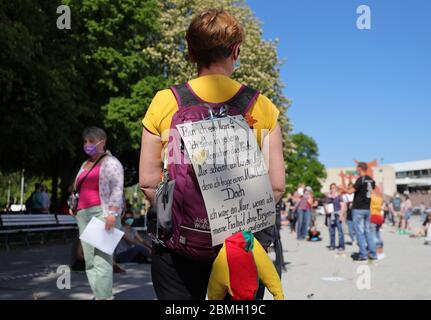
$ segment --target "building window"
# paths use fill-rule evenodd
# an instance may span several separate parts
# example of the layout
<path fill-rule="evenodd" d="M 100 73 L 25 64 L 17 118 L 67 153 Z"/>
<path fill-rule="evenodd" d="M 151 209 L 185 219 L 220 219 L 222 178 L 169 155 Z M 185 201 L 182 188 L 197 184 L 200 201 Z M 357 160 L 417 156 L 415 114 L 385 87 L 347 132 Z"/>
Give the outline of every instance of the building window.
<path fill-rule="evenodd" d="M 398 179 L 406 178 L 407 176 L 407 172 L 398 172 L 397 171 L 396 176 Z"/>
<path fill-rule="evenodd" d="M 431 177 L 431 169 L 427 170 L 422 170 L 422 177 Z"/>

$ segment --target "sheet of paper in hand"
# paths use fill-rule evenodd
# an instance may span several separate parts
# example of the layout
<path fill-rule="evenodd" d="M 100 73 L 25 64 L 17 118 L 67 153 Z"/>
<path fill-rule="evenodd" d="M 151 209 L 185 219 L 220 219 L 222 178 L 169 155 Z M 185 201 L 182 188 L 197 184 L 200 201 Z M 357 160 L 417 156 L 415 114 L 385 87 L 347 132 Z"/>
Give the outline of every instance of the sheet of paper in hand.
<path fill-rule="evenodd" d="M 205 204 L 210 224 L 213 246 L 222 244 L 227 237 L 239 231 L 249 230 L 254 233 L 275 224 L 275 206 L 272 188 L 262 154 L 254 135 L 243 116 L 240 115 L 177 125 L 178 130 L 184 142 L 185 148 L 195 171 Z"/>
<path fill-rule="evenodd" d="M 109 255 L 113 255 L 114 251 L 124 234 L 124 232 L 116 228 L 112 228 L 110 231 L 105 230 L 105 224 L 106 223 L 95 217 L 93 217 L 88 224 L 79 238 L 83 241 Z"/>

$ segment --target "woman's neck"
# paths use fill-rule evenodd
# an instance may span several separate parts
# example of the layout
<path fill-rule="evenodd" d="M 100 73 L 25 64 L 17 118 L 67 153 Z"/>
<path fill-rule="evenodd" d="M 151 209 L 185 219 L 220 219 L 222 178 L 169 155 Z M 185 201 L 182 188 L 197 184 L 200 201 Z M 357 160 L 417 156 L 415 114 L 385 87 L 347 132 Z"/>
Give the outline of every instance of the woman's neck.
<path fill-rule="evenodd" d="M 228 77 L 232 76 L 232 67 L 230 67 L 226 64 L 214 64 L 209 67 L 210 68 L 202 67 L 198 67 L 198 77 L 200 77 L 210 75 L 224 75 Z"/>
<path fill-rule="evenodd" d="M 104 153 L 99 153 L 101 154 L 98 154 L 89 158 L 89 161 L 93 163 L 97 161 L 103 154 Z"/>

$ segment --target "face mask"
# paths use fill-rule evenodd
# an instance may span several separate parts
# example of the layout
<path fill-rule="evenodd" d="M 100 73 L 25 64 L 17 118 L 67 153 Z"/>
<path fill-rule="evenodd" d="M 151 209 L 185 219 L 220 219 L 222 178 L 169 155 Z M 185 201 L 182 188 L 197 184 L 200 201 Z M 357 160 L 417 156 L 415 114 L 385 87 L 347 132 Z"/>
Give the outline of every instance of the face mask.
<path fill-rule="evenodd" d="M 100 141 L 96 144 L 88 144 L 84 146 L 84 152 L 89 156 L 93 156 L 97 154 L 98 153 L 97 146 L 97 145 L 101 143 L 101 141 Z"/>
<path fill-rule="evenodd" d="M 125 222 L 126 224 L 131 226 L 133 223 L 134 222 L 134 218 L 129 218 L 125 219 Z"/>
<path fill-rule="evenodd" d="M 239 56 L 238 58 L 234 63 L 234 70 L 236 70 L 241 66 L 241 62 Z"/>

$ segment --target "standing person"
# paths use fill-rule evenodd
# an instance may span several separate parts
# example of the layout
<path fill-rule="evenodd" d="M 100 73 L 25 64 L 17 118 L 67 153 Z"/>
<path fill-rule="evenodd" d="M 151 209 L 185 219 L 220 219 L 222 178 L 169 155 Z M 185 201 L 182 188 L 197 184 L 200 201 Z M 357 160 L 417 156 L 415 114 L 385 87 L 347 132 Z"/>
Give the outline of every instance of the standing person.
<path fill-rule="evenodd" d="M 425 220 L 422 225 L 423 235 L 426 237 L 425 240 L 424 244 L 427 245 L 431 245 L 431 213 L 428 213 Z"/>
<path fill-rule="evenodd" d="M 420 212 L 420 215 L 421 223 L 425 222 L 425 221 L 427 218 L 427 210 L 426 206 L 424 202 L 422 202 L 419 208 Z"/>
<path fill-rule="evenodd" d="M 318 215 L 318 214 L 317 210 L 319 206 L 319 201 L 314 197 L 314 193 L 312 192 L 311 194 L 314 200 L 313 201 L 312 207 L 311 210 L 311 218 L 310 227 L 316 227 L 316 223 Z"/>
<path fill-rule="evenodd" d="M 356 241 L 356 234 L 354 228 L 352 215 L 352 211 L 354 196 L 354 194 L 350 194 L 346 192 L 346 193 L 343 194 L 343 201 L 345 204 L 345 212 L 346 222 L 348 229 L 349 236 L 351 241 L 349 244 L 354 245 Z M 349 183 L 348 187 L 349 189 L 353 188 L 353 184 Z"/>
<path fill-rule="evenodd" d="M 108 231 L 115 226 L 121 228 L 120 217 L 124 205 L 123 200 L 124 175 L 123 168 L 118 159 L 111 155 L 109 151 L 105 151 L 105 146 L 107 141 L 107 137 L 104 130 L 96 127 L 91 127 L 84 130 L 82 137 L 84 152 L 87 154 L 88 158 L 82 165 L 77 175 L 75 182 L 76 189 L 79 189 L 79 198 L 77 207 L 76 218 L 80 235 L 94 216 L 95 217 L 105 222 L 105 227 Z M 96 300 L 109 300 L 113 299 L 112 291 L 113 279 L 113 257 L 95 248 L 84 242 L 81 242 L 85 260 L 86 270 L 88 280 Z"/>
<path fill-rule="evenodd" d="M 380 230 L 384 222 L 383 205 L 383 196 L 381 191 L 379 187 L 377 187 L 372 191 L 371 204 L 371 231 L 376 247 L 377 258 L 380 260 L 384 258 L 384 254 L 383 249 L 384 244 L 381 235 Z"/>
<path fill-rule="evenodd" d="M 270 100 L 256 91 L 233 80 L 231 76 L 239 62 L 241 46 L 244 40 L 244 30 L 235 18 L 225 10 L 209 9 L 195 16 L 187 31 L 186 37 L 190 60 L 197 65 L 198 77 L 184 84 L 157 92 L 143 120 L 143 130 L 140 161 L 140 187 L 152 204 L 155 205 L 155 192 L 161 180 L 162 168 L 162 149 L 167 146 L 173 117 L 178 111 L 186 112 L 185 107 L 203 103 L 218 109 L 222 104 L 245 106 L 242 112 L 247 111 L 245 117 L 253 120 L 253 133 L 257 134 L 257 141 L 264 151 L 270 180 L 276 204 L 285 192 L 285 173 L 282 146 L 281 129 L 277 122 L 279 111 Z M 187 181 L 190 185 L 187 198 L 181 193 L 177 183 L 173 192 L 172 231 L 162 235 L 165 245 L 156 245 L 156 252 L 152 261 L 152 278 L 155 291 L 158 299 L 204 300 L 213 263 L 219 248 L 212 248 L 211 235 L 208 218 L 202 196 L 192 178 L 196 179 L 193 169 L 187 168 Z M 254 234 L 265 250 L 275 241 L 274 226 Z M 168 168 L 170 178 L 175 179 L 177 174 L 173 169 L 184 168 L 184 164 L 172 163 L 169 157 Z M 184 151 L 178 148 L 174 151 L 184 158 Z M 269 133 L 263 137 L 258 134 L 265 132 Z M 190 224 L 189 221 L 200 221 L 196 224 Z"/>
<path fill-rule="evenodd" d="M 412 215 L 412 203 L 409 196 L 406 194 L 402 203 L 401 217 L 400 224 L 400 228 L 398 232 L 398 234 L 399 234 L 403 235 L 408 234 L 409 225 L 409 221 Z"/>
<path fill-rule="evenodd" d="M 311 212 L 314 201 L 312 194 L 312 188 L 307 186 L 303 192 L 298 191 L 298 194 L 303 194 L 298 201 L 294 209 L 297 213 L 297 240 L 306 240 L 308 230 L 310 226 L 311 220 Z M 301 190 L 301 186 L 297 189 Z"/>
<path fill-rule="evenodd" d="M 400 230 L 402 217 L 401 218 L 402 205 L 402 201 L 399 193 L 395 193 L 389 205 L 390 209 L 390 222 L 391 220 L 393 226 L 395 227 L 397 219 L 399 220 L 398 223 L 398 230 L 399 228 Z"/>
<path fill-rule="evenodd" d="M 389 203 L 385 201 L 384 201 L 383 206 L 384 220 L 384 224 L 390 216 L 390 210 Z"/>
<path fill-rule="evenodd" d="M 370 230 L 370 214 L 371 196 L 372 192 L 375 187 L 375 182 L 371 177 L 367 175 L 368 165 L 364 162 L 360 162 L 357 166 L 359 177 L 352 188 L 350 188 L 349 193 L 354 193 L 354 199 L 352 209 L 352 217 L 360 251 L 358 256 L 353 259 L 360 261 L 365 261 L 369 259 L 376 260 L 377 258 L 375 243 Z"/>
<path fill-rule="evenodd" d="M 277 203 L 281 206 L 279 207 L 280 213 L 280 219 L 281 217 L 280 225 L 284 225 L 285 221 L 286 223 L 287 217 L 287 198 L 283 198 Z"/>
<path fill-rule="evenodd" d="M 296 205 L 300 198 L 298 192 L 295 192 L 293 195 L 289 196 L 288 203 L 288 217 L 290 229 L 291 231 L 289 232 L 293 233 L 296 231 L 297 213 L 296 209 Z"/>
<path fill-rule="evenodd" d="M 345 251 L 345 244 L 342 223 L 344 219 L 343 212 L 345 212 L 345 204 L 342 200 L 342 197 L 336 184 L 332 183 L 330 186 L 330 191 L 327 195 L 325 200 L 326 204 L 325 206 L 326 216 L 326 223 L 328 227 L 330 236 L 330 244 L 329 249 L 334 251 L 337 247 L 339 251 Z M 336 245 L 336 233 L 338 230 L 338 248 Z"/>
<path fill-rule="evenodd" d="M 51 201 L 49 196 L 47 187 L 44 185 L 42 185 L 41 188 L 42 207 L 42 211 L 40 212 L 47 214 L 50 212 Z"/>

